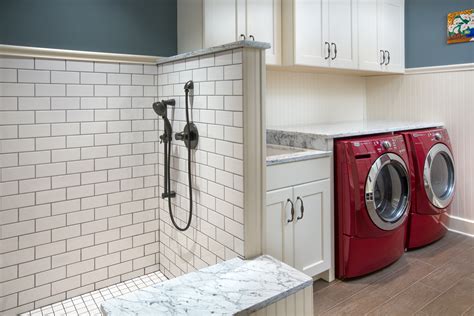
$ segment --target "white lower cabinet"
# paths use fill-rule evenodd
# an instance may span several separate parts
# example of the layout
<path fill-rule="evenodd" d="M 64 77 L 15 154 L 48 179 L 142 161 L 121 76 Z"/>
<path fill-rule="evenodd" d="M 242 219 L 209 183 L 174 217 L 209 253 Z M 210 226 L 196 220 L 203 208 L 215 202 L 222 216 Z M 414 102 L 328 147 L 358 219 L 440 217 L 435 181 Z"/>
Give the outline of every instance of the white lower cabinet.
<path fill-rule="evenodd" d="M 320 179 L 299 185 L 294 183 L 299 178 L 295 174 L 289 182 L 291 186 L 267 191 L 267 205 L 264 214 L 264 252 L 294 267 L 312 277 L 331 269 L 331 238 L 332 234 L 331 217 L 331 183 L 329 178 Z M 277 172 L 281 170 L 282 166 L 277 164 L 277 168 L 267 167 L 267 173 Z M 288 163 L 283 167 L 298 171 L 297 163 Z M 279 177 L 274 173 L 270 178 Z M 311 170 L 305 172 L 310 175 Z M 285 177 L 284 171 L 281 177 Z"/>

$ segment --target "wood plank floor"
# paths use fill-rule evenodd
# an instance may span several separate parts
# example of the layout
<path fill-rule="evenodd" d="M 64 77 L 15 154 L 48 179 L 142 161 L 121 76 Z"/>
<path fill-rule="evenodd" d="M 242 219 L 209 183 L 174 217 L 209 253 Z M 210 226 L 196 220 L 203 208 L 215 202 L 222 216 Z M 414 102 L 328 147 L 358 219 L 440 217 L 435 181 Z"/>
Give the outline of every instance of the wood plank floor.
<path fill-rule="evenodd" d="M 314 282 L 314 315 L 440 315 L 444 316 L 457 315 L 474 316 L 474 238 L 449 232 L 444 238 L 433 244 L 423 248 L 408 252 L 396 262 L 386 268 L 367 276 L 347 281 L 336 280 L 330 283 L 320 280 Z"/>

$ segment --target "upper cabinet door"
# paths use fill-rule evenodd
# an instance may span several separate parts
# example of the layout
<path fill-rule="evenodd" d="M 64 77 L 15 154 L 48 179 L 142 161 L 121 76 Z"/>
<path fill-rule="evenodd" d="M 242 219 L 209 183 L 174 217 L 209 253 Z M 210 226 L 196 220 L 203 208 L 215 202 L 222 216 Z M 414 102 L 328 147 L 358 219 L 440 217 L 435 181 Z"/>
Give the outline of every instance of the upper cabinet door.
<path fill-rule="evenodd" d="M 292 45 L 293 53 L 293 59 L 292 63 L 297 65 L 325 67 L 329 67 L 329 47 L 327 9 L 328 11 L 328 0 L 293 0 L 292 5 L 285 5 L 285 8 L 292 7 L 293 9 L 290 30 L 286 30 L 283 32 L 291 32 L 292 42 L 285 43 L 284 45 Z"/>
<path fill-rule="evenodd" d="M 247 22 L 246 26 L 248 37 L 253 36 L 256 41 L 271 43 L 271 48 L 266 51 L 266 64 L 277 65 L 281 63 L 281 0 L 247 0 Z"/>
<path fill-rule="evenodd" d="M 328 0 L 328 12 L 329 34 L 331 49 L 331 67 L 341 68 L 356 69 L 358 65 L 357 50 L 357 19 L 356 0 Z"/>
<path fill-rule="evenodd" d="M 379 20 L 377 8 L 377 0 L 359 0 L 358 7 L 358 25 L 359 29 L 358 36 L 358 46 L 359 68 L 363 70 L 381 71 L 382 54 L 379 50 L 378 25 L 379 25 L 378 20 Z"/>
<path fill-rule="evenodd" d="M 382 33 L 381 42 L 379 45 L 380 49 L 385 51 L 385 61 L 384 66 L 388 72 L 403 72 L 405 67 L 404 48 L 404 0 L 379 0 L 379 28 Z"/>
<path fill-rule="evenodd" d="M 203 0 L 203 28 L 204 32 L 203 41 L 204 47 L 211 47 L 233 42 L 238 40 L 237 13 L 237 5 L 236 0 Z"/>

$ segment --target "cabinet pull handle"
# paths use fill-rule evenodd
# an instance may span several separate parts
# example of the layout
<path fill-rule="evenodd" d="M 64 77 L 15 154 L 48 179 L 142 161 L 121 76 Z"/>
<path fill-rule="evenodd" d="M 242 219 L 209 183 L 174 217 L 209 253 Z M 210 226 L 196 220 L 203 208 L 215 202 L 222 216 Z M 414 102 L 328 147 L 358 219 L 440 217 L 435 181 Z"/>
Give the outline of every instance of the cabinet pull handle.
<path fill-rule="evenodd" d="M 291 205 L 291 217 L 288 221 L 287 219 L 287 223 L 293 222 L 294 218 L 295 211 L 294 206 L 294 204 L 288 197 L 287 202 L 288 203 L 292 204 Z"/>
<path fill-rule="evenodd" d="M 298 196 L 296 202 L 299 200 L 301 202 L 300 211 L 301 215 L 297 217 L 297 220 L 299 220 L 303 219 L 304 215 L 304 206 L 303 199 Z"/>
<path fill-rule="evenodd" d="M 249 35 L 249 38 L 253 40 L 254 42 L 255 40 L 255 39 L 253 35 Z"/>
<path fill-rule="evenodd" d="M 246 36 L 244 34 L 240 34 L 240 37 L 244 40 L 246 40 Z"/>
<path fill-rule="evenodd" d="M 327 60 L 329 58 L 331 53 L 330 44 L 329 42 L 325 42 L 325 46 L 327 46 L 327 57 L 326 55 L 324 59 Z"/>
<path fill-rule="evenodd" d="M 386 59 L 385 56 L 385 52 L 384 50 L 380 50 L 380 51 L 382 58 L 382 62 L 381 60 L 380 65 L 383 65 L 384 64 Z"/>
<path fill-rule="evenodd" d="M 331 43 L 331 47 L 333 44 L 334 48 L 334 57 L 330 58 L 333 60 L 337 58 L 337 45 L 335 43 Z"/>
<path fill-rule="evenodd" d="M 385 64 L 386 65 L 388 65 L 390 62 L 390 52 L 389 51 L 385 51 L 387 54 L 387 60 Z"/>

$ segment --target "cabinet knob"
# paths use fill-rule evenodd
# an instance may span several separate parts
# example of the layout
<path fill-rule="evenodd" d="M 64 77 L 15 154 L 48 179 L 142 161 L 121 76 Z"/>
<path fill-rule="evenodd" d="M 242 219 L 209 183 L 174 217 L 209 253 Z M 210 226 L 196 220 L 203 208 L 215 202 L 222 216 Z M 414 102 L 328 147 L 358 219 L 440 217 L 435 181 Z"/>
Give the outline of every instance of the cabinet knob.
<path fill-rule="evenodd" d="M 334 46 L 334 57 L 330 58 L 333 60 L 337 58 L 337 45 L 335 43 L 331 43 L 331 46 Z"/>
<path fill-rule="evenodd" d="M 304 215 L 304 204 L 302 198 L 301 199 L 298 195 L 296 202 L 296 204 L 299 200 L 301 204 L 300 209 L 300 213 L 301 215 L 297 217 L 297 220 L 299 220 L 303 219 Z"/>
<path fill-rule="evenodd" d="M 294 203 L 291 201 L 292 200 L 288 198 L 287 200 L 288 201 L 286 202 L 291 204 L 291 218 L 287 220 L 287 223 L 293 222 L 295 213 L 294 207 Z"/>
<path fill-rule="evenodd" d="M 385 51 L 387 54 L 387 60 L 385 64 L 386 65 L 388 65 L 390 62 L 390 52 L 389 51 Z"/>
<path fill-rule="evenodd" d="M 329 42 L 325 42 L 325 46 L 327 46 L 327 56 L 325 56 L 325 60 L 329 59 L 331 53 L 330 44 Z"/>
<path fill-rule="evenodd" d="M 381 55 L 382 59 L 381 63 L 380 61 L 380 65 L 381 65 L 385 64 L 385 60 L 386 60 L 385 56 L 385 52 L 384 50 L 380 50 Z"/>
<path fill-rule="evenodd" d="M 255 40 L 255 39 L 253 35 L 249 35 L 249 38 L 253 40 L 254 42 Z"/>
<path fill-rule="evenodd" d="M 246 40 L 246 36 L 244 34 L 240 34 L 240 38 L 244 40 Z"/>

